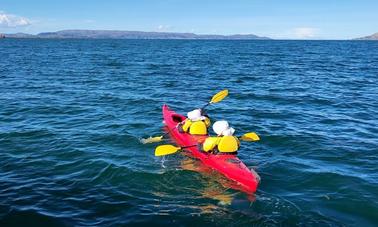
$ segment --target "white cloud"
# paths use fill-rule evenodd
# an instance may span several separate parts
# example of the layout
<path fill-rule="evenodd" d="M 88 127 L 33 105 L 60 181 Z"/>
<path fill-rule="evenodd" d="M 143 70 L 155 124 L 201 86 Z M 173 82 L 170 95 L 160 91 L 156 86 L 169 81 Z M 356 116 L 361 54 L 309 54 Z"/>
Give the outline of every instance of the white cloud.
<path fill-rule="evenodd" d="M 316 28 L 308 27 L 301 27 L 293 29 L 293 34 L 296 38 L 303 39 L 314 38 L 317 34 L 317 30 Z"/>
<path fill-rule="evenodd" d="M 3 13 L 5 12 L 0 12 L 0 27 L 14 27 L 27 26 L 31 24 L 31 22 L 29 19 L 15 15 L 9 14 Z"/>
<path fill-rule="evenodd" d="M 157 28 L 158 31 L 169 31 L 172 27 L 173 26 L 165 25 L 159 25 Z"/>

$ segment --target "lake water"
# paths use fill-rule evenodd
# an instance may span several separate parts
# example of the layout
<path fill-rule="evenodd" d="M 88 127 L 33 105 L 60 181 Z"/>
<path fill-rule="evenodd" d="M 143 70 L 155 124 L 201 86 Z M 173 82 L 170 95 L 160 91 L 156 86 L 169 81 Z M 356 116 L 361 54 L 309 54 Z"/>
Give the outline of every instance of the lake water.
<path fill-rule="evenodd" d="M 220 226 L 283 225 L 377 226 L 378 219 L 378 42 L 360 41 L 217 41 L 157 40 L 68 40 L 2 39 L 0 46 L 0 225 L 37 226 L 146 225 L 163 226 L 170 225 L 193 226 L 216 225 Z M 257 143 L 243 143 L 238 153 L 241 160 L 261 176 L 261 183 L 254 199 L 242 192 L 224 187 L 220 176 L 193 171 L 193 167 L 202 165 L 180 154 L 160 158 L 154 157 L 155 144 L 142 145 L 138 139 L 163 134 L 161 108 L 166 103 L 182 114 L 206 103 L 216 92 L 229 88 L 230 94 L 226 99 L 208 108 L 209 115 L 215 119 L 228 119 L 238 135 L 251 131 L 258 133 L 262 140 Z"/>

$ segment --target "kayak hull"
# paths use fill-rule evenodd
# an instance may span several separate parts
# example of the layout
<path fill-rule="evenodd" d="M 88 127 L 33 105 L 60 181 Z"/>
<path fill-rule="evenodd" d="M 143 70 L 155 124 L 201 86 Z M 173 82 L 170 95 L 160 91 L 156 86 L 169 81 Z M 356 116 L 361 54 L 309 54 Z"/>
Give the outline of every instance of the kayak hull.
<path fill-rule="evenodd" d="M 199 151 L 197 147 L 191 147 L 185 149 L 191 156 L 200 160 L 205 165 L 215 170 L 223 175 L 227 178 L 235 183 L 236 189 L 241 190 L 248 193 L 254 193 L 257 189 L 260 179 L 258 175 L 255 171 L 248 168 L 236 155 L 220 154 L 216 155 L 203 152 Z M 197 136 L 191 135 L 187 133 L 180 133 L 177 129 L 177 124 L 185 120 L 187 118 L 185 116 L 178 114 L 170 109 L 167 105 L 163 105 L 163 114 L 164 122 L 171 137 L 177 145 L 182 147 L 187 146 L 194 145 L 199 143 L 203 143 L 208 136 Z"/>

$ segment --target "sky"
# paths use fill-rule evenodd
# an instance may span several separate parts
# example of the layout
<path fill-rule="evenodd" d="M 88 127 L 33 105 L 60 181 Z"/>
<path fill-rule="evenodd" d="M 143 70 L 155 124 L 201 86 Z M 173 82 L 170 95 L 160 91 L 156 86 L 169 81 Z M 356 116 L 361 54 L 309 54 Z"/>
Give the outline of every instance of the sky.
<path fill-rule="evenodd" d="M 103 1 L 91 0 L 32 0 L 0 0 L 0 33 L 11 33 L 22 32 L 34 34 L 69 29 L 92 29 L 115 30 L 150 31 L 173 32 L 189 32 L 199 34 L 252 34 L 279 39 L 347 39 L 365 36 L 378 32 L 378 0 L 139 0 L 135 1 L 123 0 L 109 0 Z"/>

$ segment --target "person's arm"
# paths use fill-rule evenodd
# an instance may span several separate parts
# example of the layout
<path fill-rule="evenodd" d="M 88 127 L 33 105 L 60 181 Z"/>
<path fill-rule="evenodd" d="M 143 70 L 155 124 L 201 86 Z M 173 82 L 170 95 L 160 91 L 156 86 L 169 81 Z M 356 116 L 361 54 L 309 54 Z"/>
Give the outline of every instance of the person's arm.
<path fill-rule="evenodd" d="M 238 137 L 234 136 L 235 140 L 237 141 L 238 147 L 239 149 L 240 147 L 240 139 L 239 141 Z"/>
<path fill-rule="evenodd" d="M 209 118 L 207 116 L 204 121 L 207 128 L 208 127 L 211 125 L 211 122 Z"/>
<path fill-rule="evenodd" d="M 208 152 L 214 149 L 216 146 L 218 142 L 218 138 L 216 137 L 208 137 L 203 144 L 203 150 L 207 152 Z"/>
<path fill-rule="evenodd" d="M 184 125 L 183 123 L 182 128 L 184 132 L 188 132 L 189 128 L 192 124 L 192 121 L 188 119 L 187 118 L 184 122 Z"/>

